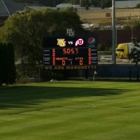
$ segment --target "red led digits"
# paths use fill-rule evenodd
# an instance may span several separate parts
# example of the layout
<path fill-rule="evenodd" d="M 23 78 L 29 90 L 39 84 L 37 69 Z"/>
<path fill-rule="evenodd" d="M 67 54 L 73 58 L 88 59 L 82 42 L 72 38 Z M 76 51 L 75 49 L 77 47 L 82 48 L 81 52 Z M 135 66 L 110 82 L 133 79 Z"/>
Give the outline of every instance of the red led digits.
<path fill-rule="evenodd" d="M 67 48 L 69 49 L 67 49 L 67 54 L 73 54 L 75 52 L 73 51 L 72 53 L 72 49 Z"/>
<path fill-rule="evenodd" d="M 92 54 L 91 55 L 92 51 L 91 48 L 88 48 L 88 65 L 91 65 L 92 63 L 92 56 L 91 58 Z"/>
<path fill-rule="evenodd" d="M 83 65 L 83 59 L 80 59 L 79 61 L 79 65 Z"/>
<path fill-rule="evenodd" d="M 88 61 L 91 61 L 92 59 L 92 57 L 88 56 Z"/>
<path fill-rule="evenodd" d="M 88 52 L 90 52 L 91 54 L 92 50 L 91 48 L 90 48 L 88 48 Z"/>
<path fill-rule="evenodd" d="M 64 47 L 63 52 L 63 54 L 67 54 L 67 51 Z"/>
<path fill-rule="evenodd" d="M 90 59 L 88 62 L 88 65 L 91 65 L 92 63 L 92 61 Z"/>
<path fill-rule="evenodd" d="M 55 49 L 52 49 L 52 52 L 55 53 Z"/>
<path fill-rule="evenodd" d="M 53 65 L 57 64 L 55 62 L 55 49 L 52 49 L 52 65 Z"/>
<path fill-rule="evenodd" d="M 83 62 L 84 58 L 82 57 L 77 57 L 74 59 L 79 61 L 79 65 L 82 66 L 83 64 Z"/>
<path fill-rule="evenodd" d="M 78 48 L 75 48 L 75 51 L 77 55 L 78 53 Z"/>
<path fill-rule="evenodd" d="M 63 54 L 78 54 L 78 49 L 76 48 L 64 48 L 63 50 Z"/>
<path fill-rule="evenodd" d="M 65 66 L 66 64 L 65 60 L 62 60 L 62 66 Z"/>

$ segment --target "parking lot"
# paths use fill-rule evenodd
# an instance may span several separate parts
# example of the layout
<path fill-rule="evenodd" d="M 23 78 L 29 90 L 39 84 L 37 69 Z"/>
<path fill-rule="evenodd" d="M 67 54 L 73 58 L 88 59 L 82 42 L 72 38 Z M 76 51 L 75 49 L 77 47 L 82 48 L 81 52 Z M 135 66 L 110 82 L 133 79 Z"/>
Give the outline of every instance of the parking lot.
<path fill-rule="evenodd" d="M 112 59 L 112 55 L 102 55 L 98 57 L 98 64 L 112 64 L 113 63 Z M 128 60 L 130 59 L 124 59 L 116 58 L 116 64 L 135 64 L 131 61 Z"/>

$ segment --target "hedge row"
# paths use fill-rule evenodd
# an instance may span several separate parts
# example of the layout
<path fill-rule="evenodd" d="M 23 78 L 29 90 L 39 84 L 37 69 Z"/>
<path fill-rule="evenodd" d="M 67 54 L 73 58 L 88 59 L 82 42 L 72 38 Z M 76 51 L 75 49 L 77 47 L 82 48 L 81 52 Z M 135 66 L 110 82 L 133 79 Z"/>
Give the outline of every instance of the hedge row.
<path fill-rule="evenodd" d="M 14 55 L 14 49 L 12 44 L 10 43 L 0 43 L 0 86 L 5 83 L 6 84 L 13 84 L 15 82 L 16 76 L 15 66 Z"/>

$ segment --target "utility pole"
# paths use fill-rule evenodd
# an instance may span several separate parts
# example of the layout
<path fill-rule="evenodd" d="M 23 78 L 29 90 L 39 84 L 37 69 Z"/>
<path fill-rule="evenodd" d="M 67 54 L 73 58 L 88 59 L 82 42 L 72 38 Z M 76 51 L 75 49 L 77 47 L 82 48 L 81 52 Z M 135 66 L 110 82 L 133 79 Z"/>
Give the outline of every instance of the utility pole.
<path fill-rule="evenodd" d="M 139 9 L 139 19 L 140 19 L 140 9 Z M 139 5 L 140 5 L 140 0 L 139 0 Z M 139 7 L 140 8 L 140 7 Z"/>
<path fill-rule="evenodd" d="M 115 0 L 112 0 L 112 58 L 114 66 L 116 63 L 116 22 L 115 19 L 116 21 L 115 17 L 116 19 L 115 14 Z"/>
<path fill-rule="evenodd" d="M 80 1 L 80 14 L 81 14 L 82 2 L 81 0 Z"/>
<path fill-rule="evenodd" d="M 24 58 L 23 55 L 24 57 L 23 52 L 23 26 L 22 15 L 25 13 L 21 11 L 18 11 L 15 13 L 19 14 L 21 22 L 21 47 L 20 45 L 21 49 L 21 68 L 23 73 L 23 69 L 24 65 L 23 67 L 24 62 Z"/>

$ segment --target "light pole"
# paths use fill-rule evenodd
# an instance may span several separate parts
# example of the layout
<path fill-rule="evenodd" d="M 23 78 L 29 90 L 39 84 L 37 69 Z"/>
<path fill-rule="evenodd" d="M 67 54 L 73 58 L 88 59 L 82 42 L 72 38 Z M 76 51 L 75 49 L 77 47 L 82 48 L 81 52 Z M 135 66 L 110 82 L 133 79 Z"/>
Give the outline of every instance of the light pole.
<path fill-rule="evenodd" d="M 81 14 L 82 2 L 82 0 L 80 0 L 80 14 Z"/>
<path fill-rule="evenodd" d="M 115 15 L 115 0 L 112 0 L 112 56 L 113 64 L 116 64 L 116 28 Z"/>
<path fill-rule="evenodd" d="M 23 65 L 24 61 L 23 54 L 23 23 L 21 22 L 21 68 L 23 73 Z M 20 15 L 20 18 L 22 18 L 21 15 L 25 13 L 21 11 L 17 11 L 16 13 Z M 22 19 L 20 19 L 21 20 L 22 22 Z"/>
<path fill-rule="evenodd" d="M 140 18 L 140 6 L 139 8 L 139 20 Z M 140 5 L 140 0 L 139 1 L 139 7 Z"/>

